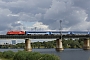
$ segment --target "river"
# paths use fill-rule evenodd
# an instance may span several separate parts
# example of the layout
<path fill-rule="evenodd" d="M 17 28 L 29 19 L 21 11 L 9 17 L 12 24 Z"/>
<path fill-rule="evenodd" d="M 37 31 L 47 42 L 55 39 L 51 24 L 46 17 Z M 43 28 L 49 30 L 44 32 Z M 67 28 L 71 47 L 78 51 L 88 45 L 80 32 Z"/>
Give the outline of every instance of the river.
<path fill-rule="evenodd" d="M 90 50 L 76 49 L 64 49 L 64 51 L 60 52 L 56 52 L 55 49 L 34 49 L 31 51 L 36 52 L 45 53 L 50 54 L 54 54 L 59 56 L 61 60 L 90 60 Z M 24 50 L 22 49 L 0 49 L 1 52 L 10 50 L 16 52 L 19 50 Z"/>

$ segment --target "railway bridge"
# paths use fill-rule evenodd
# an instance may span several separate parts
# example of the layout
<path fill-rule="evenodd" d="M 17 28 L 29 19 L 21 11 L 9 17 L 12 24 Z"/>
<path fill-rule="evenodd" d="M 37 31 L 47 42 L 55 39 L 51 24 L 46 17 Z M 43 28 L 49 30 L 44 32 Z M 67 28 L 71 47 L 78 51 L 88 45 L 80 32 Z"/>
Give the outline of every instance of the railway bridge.
<path fill-rule="evenodd" d="M 60 36 L 61 36 L 61 35 L 57 35 L 53 34 L 49 35 L 45 34 L 41 35 L 39 34 L 36 34 L 32 35 L 0 35 L 0 39 L 25 39 L 25 50 L 28 51 L 32 51 L 32 48 L 30 43 L 31 43 L 30 39 L 56 39 L 56 51 L 60 51 L 64 50 L 62 44 L 62 40 Z M 63 38 L 82 38 L 84 42 L 83 49 L 85 50 L 89 50 L 90 48 L 90 35 L 75 35 L 69 34 L 71 35 L 66 34 L 68 35 L 62 35 L 62 37 Z"/>

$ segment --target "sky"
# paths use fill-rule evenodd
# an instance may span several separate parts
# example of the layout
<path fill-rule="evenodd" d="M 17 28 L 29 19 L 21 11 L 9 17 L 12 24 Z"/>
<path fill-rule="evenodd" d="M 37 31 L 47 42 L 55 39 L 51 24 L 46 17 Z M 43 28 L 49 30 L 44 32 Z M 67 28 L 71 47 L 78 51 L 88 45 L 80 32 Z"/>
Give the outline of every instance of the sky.
<path fill-rule="evenodd" d="M 12 30 L 25 30 L 23 31 L 29 30 L 27 31 L 35 30 L 35 26 L 37 30 L 59 30 L 60 28 L 60 20 L 62 20 L 62 30 L 75 30 L 79 31 L 86 30 L 90 30 L 90 9 L 89 4 L 90 6 L 90 0 L 0 0 L 0 34 L 6 34 L 7 31 Z"/>

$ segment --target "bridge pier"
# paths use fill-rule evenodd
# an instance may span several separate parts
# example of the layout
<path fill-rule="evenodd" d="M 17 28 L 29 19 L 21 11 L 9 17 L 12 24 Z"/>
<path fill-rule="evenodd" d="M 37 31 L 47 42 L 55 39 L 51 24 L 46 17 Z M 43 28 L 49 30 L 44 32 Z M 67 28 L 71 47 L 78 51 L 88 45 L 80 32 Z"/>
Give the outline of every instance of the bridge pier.
<path fill-rule="evenodd" d="M 87 37 L 85 40 L 84 38 L 84 42 L 83 49 L 86 50 L 90 50 L 90 41 Z"/>
<path fill-rule="evenodd" d="M 32 51 L 31 42 L 29 39 L 25 39 L 25 51 Z"/>
<path fill-rule="evenodd" d="M 62 40 L 61 39 L 57 39 L 56 42 L 56 51 L 63 51 L 64 50 L 62 44 Z"/>

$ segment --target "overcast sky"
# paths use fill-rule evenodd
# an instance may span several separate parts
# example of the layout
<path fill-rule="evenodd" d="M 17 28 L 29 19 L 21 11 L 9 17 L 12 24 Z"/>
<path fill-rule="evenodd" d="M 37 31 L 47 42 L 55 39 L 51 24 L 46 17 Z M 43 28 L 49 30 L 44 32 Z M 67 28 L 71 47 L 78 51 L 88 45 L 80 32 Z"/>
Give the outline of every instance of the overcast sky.
<path fill-rule="evenodd" d="M 90 30 L 90 5 L 89 7 L 90 3 L 90 0 L 0 0 L 0 33 L 3 34 L 7 34 L 5 33 L 9 30 L 34 30 L 35 27 L 37 27 L 37 30 L 56 30 L 60 29 L 60 24 L 59 20 L 62 20 L 62 29 L 65 30 Z"/>
<path fill-rule="evenodd" d="M 37 27 L 36 29 L 39 30 L 59 30 L 60 28 L 60 20 L 62 20 L 62 29 L 65 30 L 78 30 L 76 31 L 81 30 L 81 31 L 84 30 L 90 30 L 90 5 L 89 7 L 90 3 L 90 0 L 0 0 L 0 34 L 6 34 L 7 31 L 12 30 L 22 30 L 26 31 L 26 30 L 30 31 L 31 30 L 35 30 L 35 28 L 36 27 Z M 11 44 L 11 40 L 0 41 L 0 43 L 5 43 L 10 42 Z M 21 40 L 19 41 L 18 39 L 18 42 L 22 42 L 21 41 Z M 24 41 L 24 40 L 22 41 L 23 43 Z M 38 39 L 37 41 L 39 41 Z"/>

